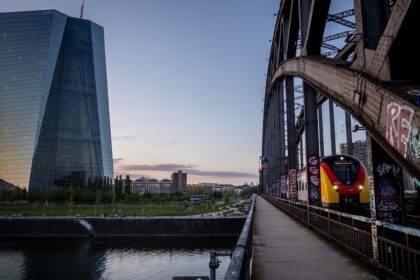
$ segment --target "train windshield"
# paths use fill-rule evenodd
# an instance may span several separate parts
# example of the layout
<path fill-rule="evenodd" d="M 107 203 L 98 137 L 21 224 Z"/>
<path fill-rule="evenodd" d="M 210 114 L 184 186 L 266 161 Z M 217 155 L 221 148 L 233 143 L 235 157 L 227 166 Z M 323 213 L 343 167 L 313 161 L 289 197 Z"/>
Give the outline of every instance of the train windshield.
<path fill-rule="evenodd" d="M 359 165 L 358 161 L 348 157 L 342 158 L 344 157 L 336 157 L 332 158 L 332 157 L 326 160 L 326 161 L 334 173 L 335 175 L 343 184 L 350 185 L 355 183 L 357 179 L 358 169 Z"/>

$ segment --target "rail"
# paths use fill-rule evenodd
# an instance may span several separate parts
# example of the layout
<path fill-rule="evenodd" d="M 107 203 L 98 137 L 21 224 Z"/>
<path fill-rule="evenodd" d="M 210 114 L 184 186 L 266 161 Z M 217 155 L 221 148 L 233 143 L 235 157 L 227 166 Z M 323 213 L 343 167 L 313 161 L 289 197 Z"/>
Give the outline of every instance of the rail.
<path fill-rule="evenodd" d="M 380 271 L 388 273 L 396 278 L 405 279 L 420 279 L 420 230 L 412 228 L 377 221 L 376 224 L 378 228 L 378 259 L 374 260 L 373 253 L 371 226 L 371 219 L 366 217 L 344 213 L 337 211 L 280 198 L 272 196 L 264 196 L 264 198 L 272 204 L 330 239 L 335 241 L 343 247 L 360 257 L 369 264 L 379 269 Z"/>
<path fill-rule="evenodd" d="M 252 257 L 253 243 L 253 235 L 254 213 L 256 197 L 253 195 L 250 209 L 238 241 L 232 254 L 231 260 L 224 278 L 226 280 L 250 279 L 250 265 Z"/>

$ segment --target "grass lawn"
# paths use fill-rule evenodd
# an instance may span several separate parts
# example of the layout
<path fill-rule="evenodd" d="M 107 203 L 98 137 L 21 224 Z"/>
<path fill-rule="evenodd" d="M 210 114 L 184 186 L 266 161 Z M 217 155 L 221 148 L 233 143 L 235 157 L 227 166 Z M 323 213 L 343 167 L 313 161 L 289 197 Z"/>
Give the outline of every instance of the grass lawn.
<path fill-rule="evenodd" d="M 47 206 L 35 203 L 0 203 L 0 216 L 20 215 L 33 216 L 74 216 L 78 215 L 83 216 L 101 216 L 104 212 L 107 216 L 111 215 L 140 216 L 185 216 L 219 211 L 220 206 L 212 205 L 209 203 L 198 204 L 184 207 L 184 202 L 172 201 L 157 203 L 150 202 L 126 203 L 107 204 L 103 205 L 101 204 L 96 205 L 92 204 L 86 205 L 74 205 L 70 207 L 64 204 L 51 204 Z"/>

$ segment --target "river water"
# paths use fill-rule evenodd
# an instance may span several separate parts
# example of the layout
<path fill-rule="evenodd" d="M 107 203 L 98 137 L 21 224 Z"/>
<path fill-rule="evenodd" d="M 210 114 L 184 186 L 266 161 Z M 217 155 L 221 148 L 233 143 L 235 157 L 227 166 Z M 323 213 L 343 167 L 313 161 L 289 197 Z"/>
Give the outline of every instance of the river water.
<path fill-rule="evenodd" d="M 94 241 L 90 240 L 74 241 L 22 241 L 16 242 L 0 241 L 0 279 L 117 279 L 172 279 L 172 276 L 210 276 L 208 264 L 210 259 L 209 252 L 213 250 L 222 251 L 230 251 L 237 240 L 232 239 L 216 240 L 175 239 L 171 240 L 167 239 L 163 240 L 155 239 L 154 240 L 106 241 Z M 229 263 L 230 257 L 218 257 L 221 262 L 220 267 L 216 270 L 217 279 L 223 279 Z"/>

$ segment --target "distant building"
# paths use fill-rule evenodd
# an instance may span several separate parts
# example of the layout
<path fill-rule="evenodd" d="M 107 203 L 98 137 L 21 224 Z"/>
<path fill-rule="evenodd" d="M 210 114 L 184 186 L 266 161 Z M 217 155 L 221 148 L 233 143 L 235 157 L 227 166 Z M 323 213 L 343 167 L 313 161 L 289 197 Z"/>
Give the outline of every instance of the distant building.
<path fill-rule="evenodd" d="M 205 195 L 192 195 L 190 198 L 190 202 L 197 203 L 199 203 L 207 199 L 207 196 Z"/>
<path fill-rule="evenodd" d="M 220 185 L 217 183 L 198 183 L 197 185 L 202 188 L 208 188 L 214 190 L 212 191 L 220 190 Z"/>
<path fill-rule="evenodd" d="M 171 177 L 172 181 L 172 188 L 173 192 L 179 192 L 184 193 L 186 192 L 187 180 L 187 173 L 183 173 L 182 170 L 177 171 L 179 172 L 174 172 Z"/>
<path fill-rule="evenodd" d="M 0 190 L 12 190 L 18 188 L 12 184 L 9 183 L 1 179 L 0 180 Z"/>
<path fill-rule="evenodd" d="M 147 194 L 148 194 L 161 193 L 159 194 L 168 193 L 166 194 L 172 193 L 172 182 L 168 179 L 164 179 L 160 181 L 153 179 L 143 177 L 141 178 L 136 180 L 132 182 L 131 187 L 132 194 L 133 193 L 138 193 L 142 195 Z"/>
<path fill-rule="evenodd" d="M 210 188 L 214 191 L 223 191 L 232 190 L 236 187 L 234 185 L 228 184 L 210 183 L 199 183 L 198 186 L 201 187 L 206 188 Z"/>
<path fill-rule="evenodd" d="M 235 195 L 239 196 L 243 191 L 245 187 L 240 187 L 238 186 L 234 188 L 234 191 Z"/>
<path fill-rule="evenodd" d="M 357 158 L 362 162 L 364 166 L 367 166 L 367 156 L 368 152 L 367 145 L 367 141 L 365 140 L 360 140 L 353 142 L 352 147 L 353 145 L 353 156 Z M 345 155 L 349 154 L 348 153 L 347 143 L 341 143 L 339 146 L 340 150 L 340 154 Z"/>

